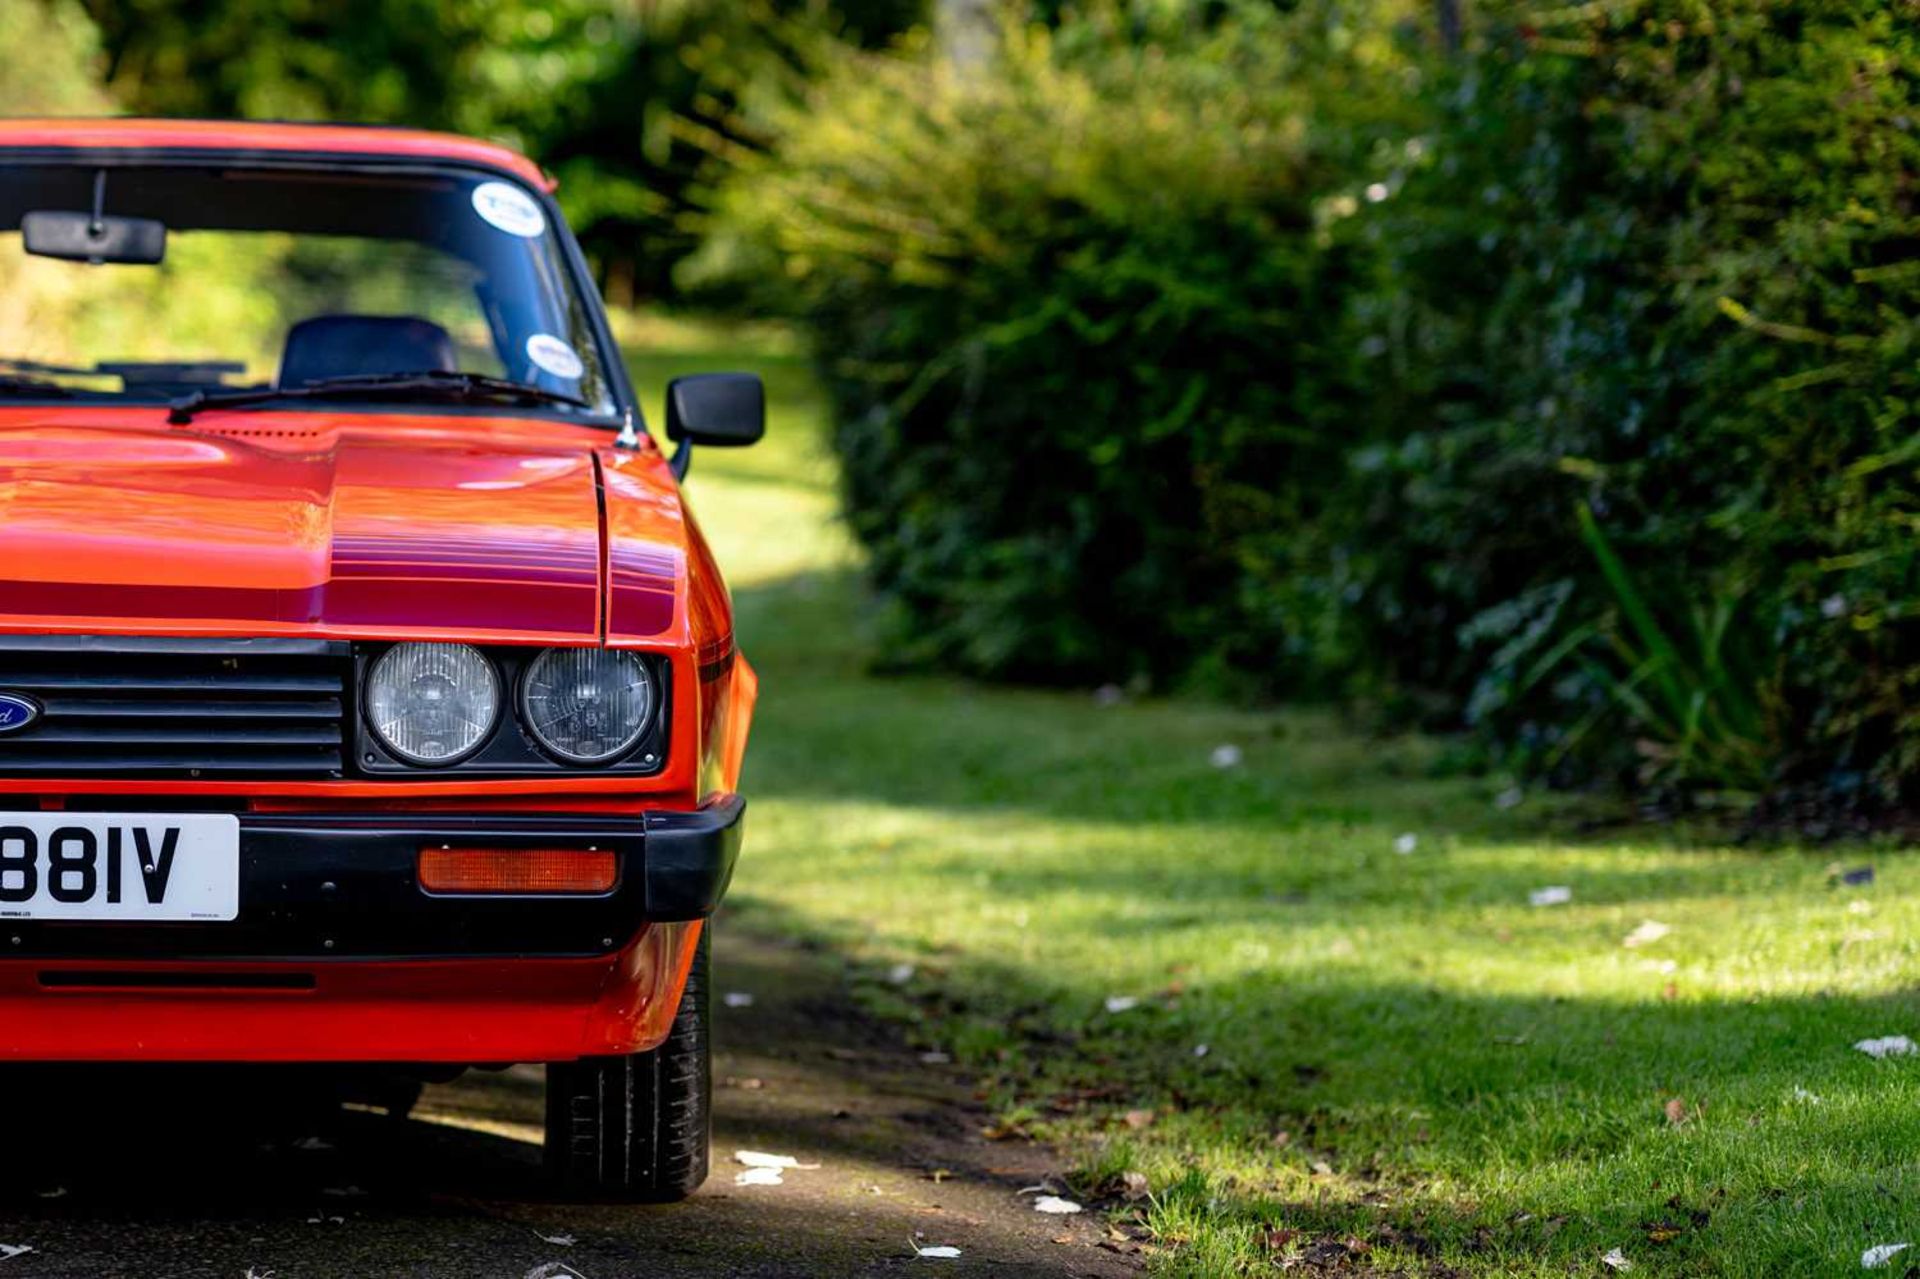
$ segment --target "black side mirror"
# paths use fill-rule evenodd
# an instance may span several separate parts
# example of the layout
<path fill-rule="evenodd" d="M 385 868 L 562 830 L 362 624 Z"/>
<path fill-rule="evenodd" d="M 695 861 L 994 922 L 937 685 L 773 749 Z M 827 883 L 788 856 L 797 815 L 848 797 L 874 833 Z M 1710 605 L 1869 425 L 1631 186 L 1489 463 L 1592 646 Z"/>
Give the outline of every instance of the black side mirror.
<path fill-rule="evenodd" d="M 760 377 L 751 374 L 721 373 L 681 377 L 669 383 L 666 395 L 666 434 L 669 440 L 725 447 L 749 446 L 763 437 L 765 426 L 765 392 Z"/>

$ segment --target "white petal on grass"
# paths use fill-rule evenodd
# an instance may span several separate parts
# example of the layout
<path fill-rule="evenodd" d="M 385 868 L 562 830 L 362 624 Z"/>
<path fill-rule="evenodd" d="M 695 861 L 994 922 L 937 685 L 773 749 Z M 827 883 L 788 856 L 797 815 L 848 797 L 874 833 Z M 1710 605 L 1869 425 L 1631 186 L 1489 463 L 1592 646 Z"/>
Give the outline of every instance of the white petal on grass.
<path fill-rule="evenodd" d="M 1215 747 L 1210 756 L 1210 763 L 1217 769 L 1226 770 L 1238 767 L 1243 763 L 1243 752 L 1239 746 L 1229 743 Z"/>
<path fill-rule="evenodd" d="M 1623 945 L 1629 948 L 1635 948 L 1657 942 L 1671 933 L 1670 926 L 1654 920 L 1645 920 L 1623 939 Z"/>
<path fill-rule="evenodd" d="M 1633 1263 L 1627 1258 L 1619 1247 L 1614 1247 L 1601 1258 L 1602 1264 L 1610 1269 L 1623 1272 L 1632 1269 Z"/>
<path fill-rule="evenodd" d="M 1053 1195 L 1042 1195 L 1034 1200 L 1033 1207 L 1036 1212 L 1053 1215 L 1067 1215 L 1078 1214 L 1084 1210 L 1081 1204 Z"/>
<path fill-rule="evenodd" d="M 1138 1006 L 1139 1001 L 1138 997 L 1127 995 L 1108 996 L 1104 1002 L 1105 1010 L 1111 1014 L 1118 1014 L 1130 1011 Z"/>
<path fill-rule="evenodd" d="M 1878 1059 L 1913 1055 L 1920 1052 L 1920 1047 L 1905 1035 L 1893 1035 L 1883 1037 L 1858 1041 L 1853 1046 L 1856 1050 Z"/>
<path fill-rule="evenodd" d="M 1521 787 L 1513 786 L 1499 792 L 1494 798 L 1493 803 L 1496 808 L 1503 811 L 1510 810 L 1518 806 L 1524 801 L 1525 793 Z"/>
<path fill-rule="evenodd" d="M 22 1245 L 0 1244 L 0 1261 L 10 1260 L 14 1258 L 35 1251 L 31 1245 Z"/>
<path fill-rule="evenodd" d="M 1205 1058 L 1210 1052 L 1210 1046 L 1205 1043 L 1196 1044 L 1192 1051 L 1192 1055 L 1196 1058 Z"/>
<path fill-rule="evenodd" d="M 926 1247 L 916 1246 L 916 1257 L 926 1259 L 958 1259 L 963 1255 L 960 1248 L 949 1245 L 939 1245 Z"/>
<path fill-rule="evenodd" d="M 1418 836 L 1413 833 L 1403 833 L 1394 840 L 1392 846 L 1395 853 L 1403 856 L 1412 854 L 1418 848 Z"/>
<path fill-rule="evenodd" d="M 1877 1269 L 1889 1267 L 1895 1256 L 1911 1247 L 1911 1243 L 1901 1243 L 1877 1245 L 1864 1250 L 1861 1257 L 1861 1265 L 1863 1269 Z"/>
<path fill-rule="evenodd" d="M 735 1151 L 733 1158 L 735 1162 L 750 1168 L 763 1168 L 779 1170 L 816 1170 L 822 1166 L 818 1163 L 802 1163 L 793 1156 L 742 1149 Z"/>
<path fill-rule="evenodd" d="M 780 1169 L 769 1167 L 750 1167 L 736 1174 L 734 1181 L 737 1186 L 777 1186 L 785 1183 Z"/>
<path fill-rule="evenodd" d="M 1802 1086 L 1796 1086 L 1791 1095 L 1793 1100 L 1801 1104 L 1814 1105 L 1822 1104 L 1823 1098 Z"/>
<path fill-rule="evenodd" d="M 887 979 L 890 984 L 897 985 L 903 985 L 911 981 L 917 971 L 915 965 L 903 962 L 894 965 L 888 970 Z"/>
<path fill-rule="evenodd" d="M 1542 888 L 1529 893 L 1529 903 L 1536 907 L 1544 907 L 1568 903 L 1572 898 L 1572 890 L 1570 886 L 1556 885 Z"/>
<path fill-rule="evenodd" d="M 723 994 L 723 1004 L 729 1008 L 747 1008 L 753 1006 L 755 999 L 751 993 L 734 991 Z"/>

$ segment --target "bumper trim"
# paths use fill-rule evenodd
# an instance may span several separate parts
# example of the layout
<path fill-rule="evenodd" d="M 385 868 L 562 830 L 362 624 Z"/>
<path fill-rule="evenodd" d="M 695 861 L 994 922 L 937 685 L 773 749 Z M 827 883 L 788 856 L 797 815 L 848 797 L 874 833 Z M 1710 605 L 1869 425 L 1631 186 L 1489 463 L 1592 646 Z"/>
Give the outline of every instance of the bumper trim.
<path fill-rule="evenodd" d="M 725 795 L 693 811 L 656 811 L 633 815 L 240 814 L 240 915 L 234 922 L 122 923 L 0 920 L 0 959 L 197 960 L 329 963 L 344 960 L 584 958 L 606 956 L 626 947 L 645 924 L 690 922 L 711 915 L 730 883 L 742 836 L 745 803 L 738 795 Z M 416 879 L 418 851 L 429 844 L 476 842 L 498 847 L 591 846 L 614 851 L 620 869 L 614 888 L 605 894 L 537 896 L 432 895 L 421 890 Z"/>

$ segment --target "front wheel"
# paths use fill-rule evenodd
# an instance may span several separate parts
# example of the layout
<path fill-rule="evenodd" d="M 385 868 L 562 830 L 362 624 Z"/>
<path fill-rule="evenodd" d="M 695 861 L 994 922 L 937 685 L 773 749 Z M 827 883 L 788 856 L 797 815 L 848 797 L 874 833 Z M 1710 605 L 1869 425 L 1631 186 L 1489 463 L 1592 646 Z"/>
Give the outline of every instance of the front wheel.
<path fill-rule="evenodd" d="M 590 1058 L 547 1066 L 545 1143 L 548 1172 L 564 1192 L 586 1198 L 632 1202 L 673 1202 L 689 1196 L 708 1175 L 711 1132 L 711 1074 L 708 927 L 703 927 L 676 1017 L 666 1040 L 655 1050 L 623 1056 Z"/>

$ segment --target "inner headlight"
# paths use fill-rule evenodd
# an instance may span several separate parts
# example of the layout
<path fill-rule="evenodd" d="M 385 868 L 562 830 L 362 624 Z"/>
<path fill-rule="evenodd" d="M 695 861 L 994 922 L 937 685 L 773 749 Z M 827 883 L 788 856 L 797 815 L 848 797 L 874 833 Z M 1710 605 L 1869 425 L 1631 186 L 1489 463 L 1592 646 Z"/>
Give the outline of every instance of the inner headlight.
<path fill-rule="evenodd" d="M 548 650 L 531 665 L 523 678 L 521 699 L 524 724 L 545 750 L 575 765 L 608 763 L 632 748 L 649 729 L 659 695 L 646 664 L 635 653 L 602 649 L 565 648 Z"/>
<path fill-rule="evenodd" d="M 500 713 L 499 681 L 490 662 L 478 651 L 466 645 L 439 643 L 403 643 L 390 648 L 375 662 L 368 677 L 364 704 L 372 730 L 391 753 L 415 765 L 441 766 L 456 762 L 478 748 L 490 734 Z"/>

